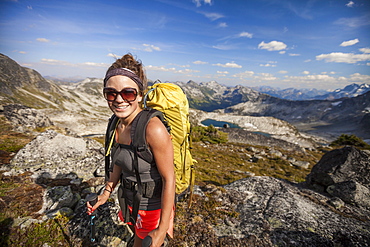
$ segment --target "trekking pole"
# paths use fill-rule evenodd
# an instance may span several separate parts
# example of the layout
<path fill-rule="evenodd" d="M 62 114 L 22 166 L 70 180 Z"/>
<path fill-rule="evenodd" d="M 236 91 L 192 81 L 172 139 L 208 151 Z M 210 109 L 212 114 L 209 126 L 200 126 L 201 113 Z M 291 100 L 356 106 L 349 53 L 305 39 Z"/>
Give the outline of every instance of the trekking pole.
<path fill-rule="evenodd" d="M 143 239 L 142 246 L 143 247 L 150 247 L 152 243 L 152 239 L 149 235 L 147 236 Z"/>
<path fill-rule="evenodd" d="M 90 223 L 89 223 L 91 227 L 90 241 L 93 242 L 95 242 L 96 241 L 95 236 L 95 225 L 94 220 L 96 216 L 96 211 L 95 211 L 90 214 Z M 90 205 L 93 206 L 97 203 L 98 199 L 98 195 L 95 193 L 90 193 L 86 198 L 87 201 L 89 201 Z"/>

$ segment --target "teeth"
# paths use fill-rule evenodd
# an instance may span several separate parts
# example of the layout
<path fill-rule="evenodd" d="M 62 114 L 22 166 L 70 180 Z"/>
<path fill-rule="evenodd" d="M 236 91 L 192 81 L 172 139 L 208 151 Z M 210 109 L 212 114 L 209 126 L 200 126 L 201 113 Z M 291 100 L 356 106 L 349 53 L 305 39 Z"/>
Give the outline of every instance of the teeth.
<path fill-rule="evenodd" d="M 117 109 L 124 109 L 128 107 L 129 106 L 116 106 Z"/>

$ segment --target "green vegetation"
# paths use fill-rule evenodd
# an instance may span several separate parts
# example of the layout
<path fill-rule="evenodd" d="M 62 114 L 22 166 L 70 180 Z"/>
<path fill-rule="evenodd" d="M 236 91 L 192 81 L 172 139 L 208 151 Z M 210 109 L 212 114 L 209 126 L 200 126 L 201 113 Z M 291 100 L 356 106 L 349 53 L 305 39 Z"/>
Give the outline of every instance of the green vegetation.
<path fill-rule="evenodd" d="M 213 144 L 204 144 L 200 142 L 194 142 L 192 152 L 193 158 L 197 160 L 196 167 L 196 184 L 203 185 L 209 183 L 217 185 L 224 185 L 249 176 L 271 176 L 276 178 L 285 179 L 294 182 L 301 182 L 305 181 L 305 177 L 309 174 L 310 170 L 292 166 L 288 160 L 275 156 L 269 155 L 254 162 L 250 162 L 250 157 L 254 155 L 254 151 L 250 151 L 250 145 L 237 143 Z M 317 163 L 323 153 L 318 151 L 308 151 L 305 153 L 298 152 L 279 150 L 286 155 L 297 160 L 308 161 L 312 166 Z M 255 147 L 263 152 L 268 153 L 268 147 Z"/>
<path fill-rule="evenodd" d="M 57 218 L 40 223 L 32 223 L 28 228 L 20 229 L 19 227 L 10 229 L 1 229 L 5 231 L 1 236 L 0 242 L 0 246 L 45 246 L 46 243 L 48 247 L 49 246 L 74 246 L 71 241 L 66 232 L 68 228 L 67 224 L 69 220 L 67 217 L 59 216 Z M 7 238 L 3 238 L 4 233 L 8 233 Z M 13 222 L 9 217 L 6 221 Z"/>
<path fill-rule="evenodd" d="M 213 143 L 213 144 L 220 143 L 226 143 L 228 138 L 227 133 L 222 132 L 217 129 L 212 125 L 211 125 L 207 127 L 195 126 L 192 129 L 192 140 L 195 142 L 200 142 L 198 141 Z"/>
<path fill-rule="evenodd" d="M 354 135 L 351 135 L 343 134 L 340 136 L 334 141 L 329 146 L 336 147 L 348 145 L 353 146 L 359 148 L 366 149 L 370 149 L 370 145 L 365 142 L 360 138 Z"/>
<path fill-rule="evenodd" d="M 1 153 L 14 153 L 16 152 L 25 146 L 33 137 L 26 135 L 22 133 L 12 131 L 13 128 L 10 123 L 6 121 L 5 117 L 0 117 L 0 150 L 4 152 Z"/>

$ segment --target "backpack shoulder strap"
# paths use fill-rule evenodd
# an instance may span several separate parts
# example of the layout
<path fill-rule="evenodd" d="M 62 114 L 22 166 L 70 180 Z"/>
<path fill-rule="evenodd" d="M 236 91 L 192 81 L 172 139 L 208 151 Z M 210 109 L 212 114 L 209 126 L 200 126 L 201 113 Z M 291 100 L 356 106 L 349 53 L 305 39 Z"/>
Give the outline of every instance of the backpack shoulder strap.
<path fill-rule="evenodd" d="M 134 194 L 132 209 L 132 213 L 130 219 L 131 222 L 135 225 L 139 208 L 140 203 L 143 193 L 143 186 L 141 180 L 140 173 L 139 175 L 138 158 L 139 156 L 143 159 L 149 163 L 151 163 L 154 161 L 154 157 L 150 151 L 146 142 L 146 128 L 151 118 L 158 116 L 163 122 L 163 116 L 161 112 L 153 109 L 144 109 L 136 116 L 132 123 L 131 128 L 131 137 L 134 154 L 133 167 L 134 167 L 137 184 L 137 190 Z"/>
<path fill-rule="evenodd" d="M 108 122 L 108 125 L 106 130 L 105 141 L 105 180 L 107 181 L 109 180 L 110 164 L 110 154 L 112 146 L 114 142 L 115 134 L 115 130 L 118 123 L 119 118 L 115 115 L 113 114 L 110 118 Z"/>

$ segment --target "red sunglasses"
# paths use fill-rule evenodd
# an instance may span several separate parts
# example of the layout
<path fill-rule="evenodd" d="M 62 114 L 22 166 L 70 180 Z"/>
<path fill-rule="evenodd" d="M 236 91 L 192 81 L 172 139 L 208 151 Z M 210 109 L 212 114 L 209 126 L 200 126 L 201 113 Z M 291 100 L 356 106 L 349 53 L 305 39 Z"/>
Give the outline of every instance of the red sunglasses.
<path fill-rule="evenodd" d="M 116 90 L 116 89 L 108 87 L 105 87 L 103 90 L 103 94 L 105 99 L 110 102 L 116 101 L 118 94 L 122 97 L 122 99 L 128 102 L 131 102 L 136 100 L 137 94 L 137 90 L 134 88 L 124 88 L 123 90 L 119 91 Z"/>

